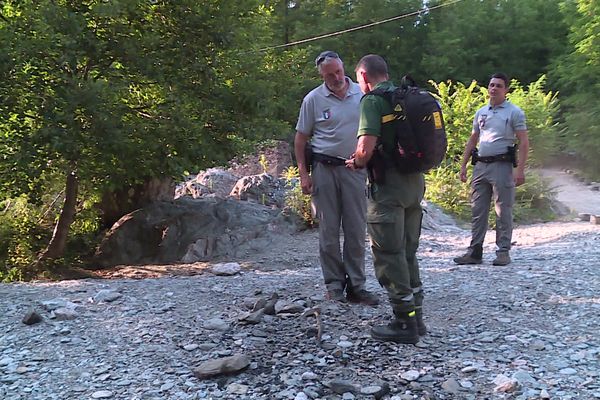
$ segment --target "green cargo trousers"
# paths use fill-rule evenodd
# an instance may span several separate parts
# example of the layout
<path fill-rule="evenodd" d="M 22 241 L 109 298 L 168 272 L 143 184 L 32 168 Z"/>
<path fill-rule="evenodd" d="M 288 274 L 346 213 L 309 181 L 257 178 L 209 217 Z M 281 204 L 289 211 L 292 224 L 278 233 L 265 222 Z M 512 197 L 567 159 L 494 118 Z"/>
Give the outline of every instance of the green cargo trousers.
<path fill-rule="evenodd" d="M 425 190 L 424 176 L 420 173 L 408 174 L 400 174 L 394 169 L 387 169 L 384 184 L 371 184 L 369 188 L 369 196 L 367 208 L 367 224 L 374 260 L 374 267 L 376 276 L 379 282 L 387 291 L 394 312 L 399 313 L 410 312 L 415 309 L 415 297 L 412 293 L 421 293 L 421 282 L 418 262 L 416 255 L 421 231 L 422 213 L 421 203 Z"/>

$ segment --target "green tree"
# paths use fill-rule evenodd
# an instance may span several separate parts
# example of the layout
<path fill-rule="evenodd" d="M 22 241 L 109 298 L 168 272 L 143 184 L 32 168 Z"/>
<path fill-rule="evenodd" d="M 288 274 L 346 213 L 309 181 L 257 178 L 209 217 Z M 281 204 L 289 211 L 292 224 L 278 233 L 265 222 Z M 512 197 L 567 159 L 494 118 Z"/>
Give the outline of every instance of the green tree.
<path fill-rule="evenodd" d="M 600 159 L 598 155 L 600 151 L 600 105 L 597 100 L 600 92 L 600 38 L 600 1 L 595 0 L 562 1 L 562 9 L 570 26 L 569 41 L 571 45 L 568 53 L 558 59 L 552 71 L 552 77 L 558 81 L 558 85 L 561 91 L 566 131 L 562 138 L 562 148 L 577 154 L 577 158 L 583 161 L 584 167 L 591 174 L 598 178 L 600 169 Z"/>
<path fill-rule="evenodd" d="M 277 19 L 277 32 L 286 32 L 286 41 L 291 42 L 304 40 L 323 35 L 322 39 L 296 45 L 307 50 L 306 73 L 315 76 L 308 68 L 314 69 L 313 61 L 315 56 L 325 49 L 337 51 L 345 61 L 347 73 L 352 77 L 354 66 L 363 55 L 370 53 L 379 53 L 388 61 L 392 77 L 398 78 L 407 73 L 411 73 L 416 79 L 425 79 L 419 67 L 421 56 L 420 47 L 425 33 L 420 22 L 423 16 L 415 15 L 367 28 L 330 36 L 327 35 L 401 15 L 414 13 L 423 7 L 422 1 L 416 0 L 334 0 L 325 2 L 314 0 L 287 2 L 288 8 L 279 7 L 275 8 L 275 15 Z M 306 90 L 319 81 L 316 77 L 306 88 Z"/>
<path fill-rule="evenodd" d="M 123 0 L 108 2 L 97 0 L 13 0 L 0 3 L 0 166 L 0 195 L 4 198 L 26 193 L 34 203 L 48 188 L 48 181 L 62 175 L 65 198 L 52 238 L 41 258 L 59 258 L 64 250 L 69 228 L 74 219 L 81 189 L 88 195 L 116 190 L 155 178 L 179 176 L 186 170 L 205 167 L 227 160 L 246 142 L 257 139 L 256 125 L 264 137 L 280 131 L 284 123 L 268 118 L 274 107 L 256 101 L 256 94 L 249 87 L 257 88 L 266 99 L 275 98 L 279 88 L 267 83 L 257 85 L 256 77 L 266 76 L 264 54 L 248 51 L 270 39 L 267 21 L 269 11 L 253 0 L 170 1 Z"/>
<path fill-rule="evenodd" d="M 503 71 L 523 83 L 535 81 L 546 71 L 553 58 L 565 50 L 567 29 L 556 2 L 544 0 L 463 0 L 457 3 L 431 11 L 427 26 L 428 33 L 425 45 L 421 46 L 424 53 L 422 66 L 433 80 L 440 81 L 450 79 L 454 81 L 469 82 L 473 79 L 484 83 L 493 72 Z M 432 6 L 447 3 L 447 1 L 431 2 Z"/>

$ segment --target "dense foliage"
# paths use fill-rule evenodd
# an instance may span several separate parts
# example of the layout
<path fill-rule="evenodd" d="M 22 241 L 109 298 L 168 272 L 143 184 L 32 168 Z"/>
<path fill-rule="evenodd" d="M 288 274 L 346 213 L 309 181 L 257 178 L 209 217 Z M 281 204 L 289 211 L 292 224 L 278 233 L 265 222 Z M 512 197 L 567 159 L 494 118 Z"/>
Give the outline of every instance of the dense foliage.
<path fill-rule="evenodd" d="M 556 60 L 555 66 L 551 71 L 562 94 L 562 101 L 565 123 L 565 130 L 559 142 L 560 146 L 559 150 L 563 150 L 575 155 L 575 159 L 579 161 L 579 166 L 584 168 L 588 174 L 597 180 L 600 176 L 600 115 L 600 103 L 598 99 L 600 87 L 600 0 L 578 0 L 561 2 L 563 12 L 570 28 L 569 39 L 569 46 L 565 54 Z"/>
<path fill-rule="evenodd" d="M 0 13 L 0 279 L 14 279 L 24 267 L 45 256 L 70 262 L 85 258 L 103 229 L 98 204 L 110 193 L 127 193 L 139 185 L 157 178 L 181 179 L 186 173 L 216 165 L 249 151 L 267 139 L 290 139 L 302 96 L 320 82 L 312 60 L 323 49 L 337 50 L 345 61 L 348 75 L 353 76 L 352 67 L 364 53 L 379 53 L 388 60 L 393 80 L 408 72 L 423 85 L 429 81 L 444 103 L 451 144 L 447 166 L 429 175 L 429 189 L 446 207 L 460 215 L 465 211 L 466 187 L 455 180 L 455 159 L 462 150 L 475 107 L 485 101 L 481 86 L 492 72 L 503 70 L 519 82 L 510 96 L 527 110 L 532 136 L 532 161 L 542 163 L 565 151 L 576 155 L 590 171 L 598 171 L 600 146 L 598 93 L 600 16 L 599 0 L 442 0 L 423 2 L 419 0 L 208 0 L 200 2 L 191 0 L 1 0 Z M 543 192 L 543 186 L 532 176 L 530 193 Z M 392 18 L 398 18 L 362 29 L 344 30 Z M 540 202 L 532 200 L 522 208 L 533 207 Z M 559 111 L 561 126 L 554 126 Z M 558 111 L 557 91 L 563 107 Z M 325 35 L 317 40 L 303 40 Z"/>

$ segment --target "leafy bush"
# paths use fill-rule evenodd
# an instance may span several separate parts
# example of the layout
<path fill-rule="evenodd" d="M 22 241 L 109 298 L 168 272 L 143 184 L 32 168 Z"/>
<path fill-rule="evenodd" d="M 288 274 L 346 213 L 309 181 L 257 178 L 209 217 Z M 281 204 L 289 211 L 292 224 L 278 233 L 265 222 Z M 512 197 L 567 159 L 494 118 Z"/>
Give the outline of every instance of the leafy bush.
<path fill-rule="evenodd" d="M 553 200 L 555 196 L 555 191 L 551 189 L 547 183 L 535 172 L 530 170 L 526 172 L 526 179 L 525 183 L 517 188 L 515 203 L 513 211 L 514 220 L 518 222 L 546 222 L 554 219 L 555 215 L 552 206 Z"/>
<path fill-rule="evenodd" d="M 286 181 L 286 185 L 288 188 L 285 199 L 286 212 L 290 212 L 299 217 L 307 228 L 312 228 L 318 225 L 318 221 L 313 217 L 311 205 L 311 196 L 302 193 L 299 176 L 299 172 L 298 168 L 294 166 L 290 166 L 283 172 L 283 176 Z"/>
<path fill-rule="evenodd" d="M 528 164 L 538 166 L 542 163 L 552 159 L 561 151 L 560 139 L 558 125 L 555 121 L 559 111 L 559 105 L 557 93 L 551 91 L 546 93 L 543 90 L 546 80 L 545 76 L 541 76 L 538 80 L 528 85 L 527 89 L 523 88 L 518 82 L 514 81 L 511 84 L 511 92 L 509 95 L 510 101 L 522 108 L 525 112 L 527 120 L 527 125 L 529 133 L 530 149 Z"/>
<path fill-rule="evenodd" d="M 469 220 L 471 215 L 470 206 L 470 186 L 461 182 L 458 178 L 458 172 L 453 167 L 448 166 L 441 167 L 431 171 L 426 176 L 427 187 L 425 196 L 427 200 L 432 202 L 440 206 L 447 212 L 455 216 L 457 219 L 465 221 Z"/>
<path fill-rule="evenodd" d="M 0 281 L 27 280 L 40 277 L 52 277 L 56 275 L 51 270 L 59 270 L 65 266 L 75 266 L 83 264 L 87 256 L 92 254 L 98 241 L 99 223 L 98 212 L 93 208 L 98 199 L 85 194 L 81 197 L 86 198 L 78 205 L 78 212 L 70 230 L 71 234 L 69 239 L 65 256 L 42 265 L 37 264 L 39 254 L 47 245 L 55 224 L 55 218 L 58 213 L 64 197 L 62 191 L 52 188 L 46 188 L 45 193 L 34 203 L 26 196 L 7 199 L 0 203 Z"/>
<path fill-rule="evenodd" d="M 42 214 L 39 208 L 28 203 L 27 198 L 23 196 L 18 198 L 6 200 L 0 203 L 1 210 L 0 215 L 0 281 L 7 281 L 27 279 L 31 273 L 30 267 L 35 260 L 36 254 L 43 246 L 44 233 L 39 224 Z"/>

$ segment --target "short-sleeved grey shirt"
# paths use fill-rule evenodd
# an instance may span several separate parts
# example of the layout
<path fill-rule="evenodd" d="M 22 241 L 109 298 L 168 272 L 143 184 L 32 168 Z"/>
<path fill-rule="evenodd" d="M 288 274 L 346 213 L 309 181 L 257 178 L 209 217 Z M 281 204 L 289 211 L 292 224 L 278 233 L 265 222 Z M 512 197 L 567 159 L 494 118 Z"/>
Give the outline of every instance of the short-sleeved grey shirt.
<path fill-rule="evenodd" d="M 491 156 L 503 154 L 507 153 L 507 147 L 513 146 L 516 140 L 515 131 L 527 130 L 525 114 L 519 107 L 506 100 L 498 106 L 492 106 L 488 104 L 482 107 L 476 112 L 473 124 L 473 131 L 479 133 L 479 156 Z"/>
<path fill-rule="evenodd" d="M 357 135 L 359 120 L 359 106 L 362 95 L 359 85 L 353 82 L 350 78 L 345 77 L 349 84 L 345 99 L 340 99 L 331 92 L 324 83 L 311 91 L 304 97 L 300 111 L 296 129 L 300 133 L 312 136 L 311 142 L 314 152 L 318 153 L 347 158 L 355 151 L 357 143 Z"/>

